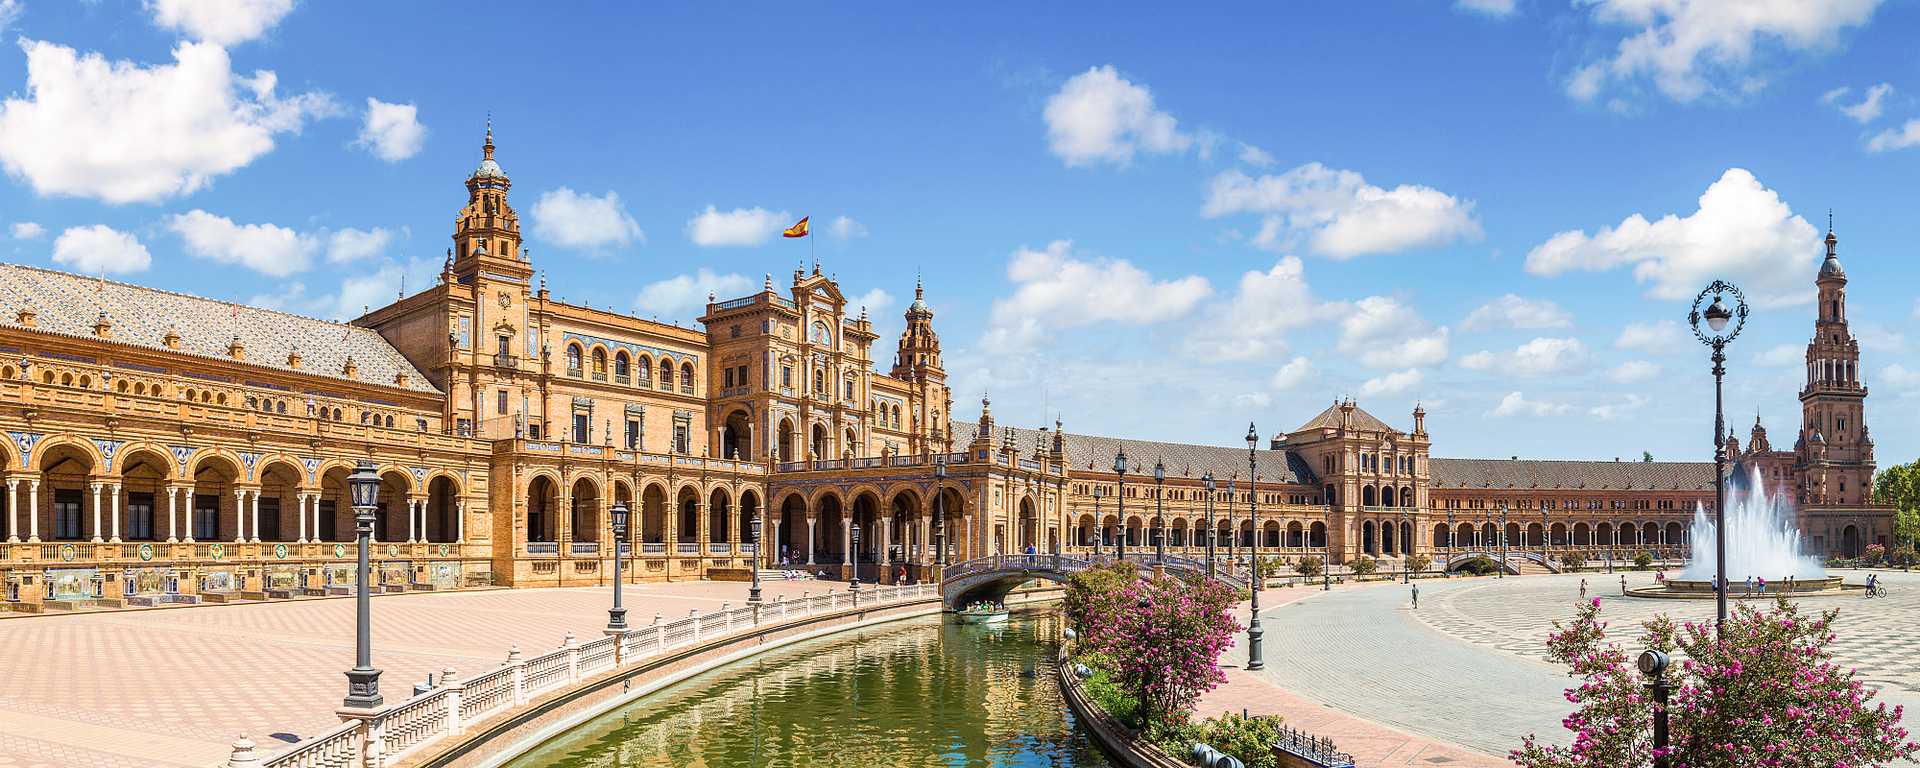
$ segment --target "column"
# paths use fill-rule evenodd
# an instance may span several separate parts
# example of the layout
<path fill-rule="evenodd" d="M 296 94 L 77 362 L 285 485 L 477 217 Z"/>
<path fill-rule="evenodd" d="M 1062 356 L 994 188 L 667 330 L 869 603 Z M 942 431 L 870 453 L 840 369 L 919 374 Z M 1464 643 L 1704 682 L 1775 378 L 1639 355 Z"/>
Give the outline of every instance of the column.
<path fill-rule="evenodd" d="M 806 565 L 815 565 L 815 536 L 817 520 L 814 516 L 810 515 L 807 518 Z"/>
<path fill-rule="evenodd" d="M 92 510 L 91 541 L 99 544 L 102 540 L 101 535 L 101 512 L 100 508 L 102 483 L 94 482 L 90 484 L 92 503 Z"/>
<path fill-rule="evenodd" d="M 19 483 L 18 478 L 10 478 L 6 480 L 8 513 L 7 528 L 9 543 L 18 543 L 18 497 L 17 490 Z"/>
<path fill-rule="evenodd" d="M 851 510 L 845 510 L 842 515 L 843 529 L 843 565 L 852 565 L 854 554 L 851 538 Z"/>
<path fill-rule="evenodd" d="M 242 543 L 246 541 L 245 530 L 246 516 L 245 489 L 235 489 L 234 493 L 236 501 L 235 513 L 236 531 L 235 543 Z"/>
<path fill-rule="evenodd" d="M 891 552 L 891 517 L 881 517 L 880 522 L 880 536 L 876 543 L 879 549 L 878 558 L 879 567 L 881 571 L 876 580 L 879 583 L 887 583 L 887 575 L 891 562 L 890 558 Z"/>
<path fill-rule="evenodd" d="M 259 543 L 259 505 L 261 493 L 260 489 L 254 489 L 249 493 L 250 503 L 250 511 L 248 527 L 251 534 L 251 542 Z"/>
<path fill-rule="evenodd" d="M 194 543 L 194 517 L 196 504 L 193 493 L 194 488 L 190 486 L 182 489 L 186 493 L 188 502 L 186 506 L 185 523 L 182 540 L 187 543 Z"/>
<path fill-rule="evenodd" d="M 464 498 L 455 498 L 455 504 L 456 542 L 465 544 L 464 527 Z"/>
<path fill-rule="evenodd" d="M 924 566 L 932 564 L 933 560 L 927 556 L 932 543 L 930 528 L 930 519 L 924 511 L 919 518 L 919 531 L 915 549 L 919 564 Z"/>
<path fill-rule="evenodd" d="M 28 510 L 29 532 L 28 543 L 39 543 L 40 539 L 38 535 L 38 489 L 40 482 L 39 478 L 29 479 L 29 503 Z"/>
<path fill-rule="evenodd" d="M 120 533 L 120 527 L 121 517 L 120 508 L 121 486 L 116 483 L 110 485 L 112 495 L 110 505 L 111 522 L 110 527 L 110 543 L 117 543 L 121 542 Z"/>
<path fill-rule="evenodd" d="M 697 533 L 696 538 L 702 556 L 707 555 L 712 537 L 711 524 L 711 512 L 709 500 L 703 499 L 697 505 L 696 529 Z"/>
<path fill-rule="evenodd" d="M 296 495 L 298 510 L 296 515 L 298 535 L 296 543 L 305 544 L 307 540 L 307 511 L 309 494 L 303 492 Z"/>
<path fill-rule="evenodd" d="M 423 498 L 418 501 L 419 508 L 418 511 L 418 523 L 419 537 L 420 541 L 425 542 L 430 540 L 428 533 L 428 511 L 429 499 Z"/>
<path fill-rule="evenodd" d="M 407 512 L 407 536 L 406 540 L 409 544 L 417 542 L 416 523 L 418 517 L 417 500 L 410 498 L 406 500 Z"/>
<path fill-rule="evenodd" d="M 313 496 L 312 527 L 312 541 L 318 543 L 322 541 L 320 534 L 321 529 L 320 522 L 320 508 L 319 504 L 323 499 L 323 493 L 317 491 Z"/>
<path fill-rule="evenodd" d="M 780 554 L 779 550 L 781 539 L 780 534 L 782 523 L 779 518 L 773 518 L 770 525 L 771 537 L 762 539 L 759 544 L 762 556 L 761 560 L 770 564 L 779 562 Z M 770 563 L 767 555 L 768 551 L 772 553 Z M 771 542 L 771 548 L 767 545 Z"/>
<path fill-rule="evenodd" d="M 167 497 L 168 520 L 167 537 L 166 542 L 171 543 L 178 542 L 177 529 L 177 506 L 178 488 L 169 485 L 164 487 Z"/>

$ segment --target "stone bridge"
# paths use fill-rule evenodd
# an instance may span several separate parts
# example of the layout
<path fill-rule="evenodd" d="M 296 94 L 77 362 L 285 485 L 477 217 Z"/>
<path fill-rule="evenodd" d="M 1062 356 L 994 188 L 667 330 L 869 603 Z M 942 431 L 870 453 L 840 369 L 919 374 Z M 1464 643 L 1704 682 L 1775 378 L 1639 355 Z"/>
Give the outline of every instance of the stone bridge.
<path fill-rule="evenodd" d="M 1496 566 L 1503 567 L 1507 573 L 1518 575 L 1522 573 L 1520 561 L 1530 561 L 1549 572 L 1556 573 L 1562 572 L 1562 566 L 1539 551 L 1512 549 L 1505 551 L 1503 561 L 1503 551 L 1499 549 L 1459 550 L 1444 558 L 1445 570 L 1451 572 L 1466 562 L 1475 558 L 1483 557 L 1493 562 Z"/>
<path fill-rule="evenodd" d="M 1095 558 L 1057 554 L 1020 554 L 983 557 L 946 566 L 940 586 L 943 603 L 949 610 L 958 610 L 976 601 L 1000 602 L 1012 590 L 1029 581 L 1040 579 L 1064 584 L 1072 574 L 1099 563 L 1118 559 L 1110 556 Z M 1207 578 L 1205 562 L 1174 556 L 1155 557 L 1150 553 L 1129 553 L 1125 560 L 1147 569 L 1159 565 L 1169 572 L 1196 578 Z M 1216 569 L 1215 579 L 1243 591 L 1249 585 L 1244 577 L 1236 578 Z"/>

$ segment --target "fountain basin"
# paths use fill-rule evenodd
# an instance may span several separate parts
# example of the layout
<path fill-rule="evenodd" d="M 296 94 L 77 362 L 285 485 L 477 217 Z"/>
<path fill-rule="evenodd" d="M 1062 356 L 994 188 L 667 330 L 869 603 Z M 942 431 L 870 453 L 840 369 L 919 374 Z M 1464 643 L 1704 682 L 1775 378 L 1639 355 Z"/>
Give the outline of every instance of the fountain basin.
<path fill-rule="evenodd" d="M 1770 599 L 1785 594 L 1792 597 L 1856 595 L 1864 593 L 1864 585 L 1847 585 L 1841 576 L 1823 576 L 1794 580 L 1792 591 L 1785 591 L 1785 580 L 1769 580 L 1764 594 L 1757 589 L 1748 593 L 1745 580 L 1730 582 L 1728 592 L 1729 599 Z M 1712 580 L 1667 579 L 1663 583 L 1648 587 L 1628 590 L 1627 594 L 1633 597 L 1666 599 L 1715 599 Z"/>

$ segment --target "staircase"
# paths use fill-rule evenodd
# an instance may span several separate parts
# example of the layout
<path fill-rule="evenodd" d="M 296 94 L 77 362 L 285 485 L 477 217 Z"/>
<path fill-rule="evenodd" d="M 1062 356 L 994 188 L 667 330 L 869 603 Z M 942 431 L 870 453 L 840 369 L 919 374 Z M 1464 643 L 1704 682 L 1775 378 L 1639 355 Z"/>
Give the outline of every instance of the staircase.
<path fill-rule="evenodd" d="M 1515 568 L 1517 575 L 1549 574 L 1554 572 L 1538 562 L 1525 558 L 1512 558 L 1510 561 Z"/>

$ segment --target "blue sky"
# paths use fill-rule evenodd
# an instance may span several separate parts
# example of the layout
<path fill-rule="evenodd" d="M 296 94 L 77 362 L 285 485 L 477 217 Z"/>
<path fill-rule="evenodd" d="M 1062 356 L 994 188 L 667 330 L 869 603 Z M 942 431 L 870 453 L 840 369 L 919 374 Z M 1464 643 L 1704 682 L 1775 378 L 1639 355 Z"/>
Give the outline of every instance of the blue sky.
<path fill-rule="evenodd" d="M 1295 426 L 1342 394 L 1402 428 L 1423 401 L 1440 456 L 1704 458 L 1712 391 L 1703 349 L 1680 330 L 1692 292 L 1718 276 L 1746 287 L 1756 311 L 1731 355 L 1728 408 L 1743 437 L 1757 409 L 1785 448 L 1799 425 L 1797 390 L 1826 213 L 1834 209 L 1882 466 L 1920 454 L 1920 283 L 1911 180 L 1920 161 L 1920 64 L 1911 50 L 1920 4 L 1861 0 L 1726 12 L 1737 0 L 1235 5 L 1180 10 L 1053 7 L 908 14 L 886 5 L 680 7 L 604 5 L 553 16 L 523 4 L 371 4 L 247 0 L 80 3 L 0 0 L 0 167 L 0 257 L 323 316 L 349 317 L 435 275 L 489 114 L 536 265 L 565 299 L 688 323 L 709 290 L 743 295 L 770 272 L 782 283 L 809 252 L 776 232 L 801 214 L 814 217 L 819 260 L 895 334 L 916 273 L 924 274 L 962 419 L 990 391 L 1000 420 L 1036 426 L 1058 411 L 1071 431 L 1234 444 L 1252 419 L 1266 435 Z"/>

